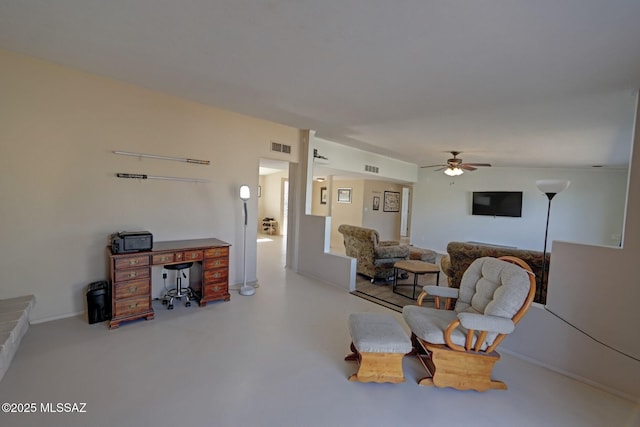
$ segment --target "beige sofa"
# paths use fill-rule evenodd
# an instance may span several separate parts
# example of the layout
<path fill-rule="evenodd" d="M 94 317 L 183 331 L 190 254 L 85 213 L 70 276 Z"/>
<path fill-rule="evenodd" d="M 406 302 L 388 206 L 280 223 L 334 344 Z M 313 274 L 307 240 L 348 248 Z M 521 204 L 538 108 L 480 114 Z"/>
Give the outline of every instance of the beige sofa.
<path fill-rule="evenodd" d="M 450 287 L 459 288 L 463 274 L 475 259 L 483 257 L 489 257 L 514 256 L 519 258 L 526 262 L 531 268 L 536 277 L 536 295 L 534 301 L 545 304 L 546 300 L 548 271 L 549 271 L 550 254 L 546 253 L 546 272 L 543 284 L 541 282 L 543 258 L 542 251 L 538 251 L 521 249 L 466 242 L 450 242 L 447 247 L 447 255 L 441 259 L 441 268 L 448 278 Z"/>
<path fill-rule="evenodd" d="M 393 276 L 393 266 L 395 262 L 409 258 L 410 248 L 406 245 L 401 245 L 396 241 L 380 241 L 379 233 L 375 230 L 357 226 L 343 224 L 339 226 L 338 231 L 343 235 L 346 253 L 347 256 L 356 258 L 357 262 L 357 273 L 364 275 L 371 279 L 372 284 L 377 279 L 387 280 Z"/>

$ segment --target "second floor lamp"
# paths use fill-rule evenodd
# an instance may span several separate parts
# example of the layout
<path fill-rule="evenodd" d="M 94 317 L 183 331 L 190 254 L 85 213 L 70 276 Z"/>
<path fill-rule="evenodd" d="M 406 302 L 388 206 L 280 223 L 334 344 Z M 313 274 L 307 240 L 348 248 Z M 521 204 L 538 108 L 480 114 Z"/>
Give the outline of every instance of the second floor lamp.
<path fill-rule="evenodd" d="M 566 180 L 548 179 L 537 180 L 536 185 L 539 190 L 547 196 L 548 200 L 548 204 L 546 224 L 545 233 L 543 254 L 541 279 L 540 286 L 540 295 L 541 295 L 544 284 L 546 269 L 546 253 L 548 233 L 550 213 L 551 206 L 551 202 L 555 195 L 563 191 L 568 188 L 570 181 Z"/>

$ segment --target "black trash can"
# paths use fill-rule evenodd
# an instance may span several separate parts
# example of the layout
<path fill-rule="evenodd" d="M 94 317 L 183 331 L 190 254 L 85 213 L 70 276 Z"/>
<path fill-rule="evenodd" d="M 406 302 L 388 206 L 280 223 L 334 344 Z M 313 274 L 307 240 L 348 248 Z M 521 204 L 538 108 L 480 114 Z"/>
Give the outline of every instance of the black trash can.
<path fill-rule="evenodd" d="M 108 283 L 105 281 L 99 281 L 89 284 L 86 296 L 87 297 L 88 317 L 89 324 L 92 324 L 105 321 L 110 319 L 110 307 L 111 303 L 108 292 Z"/>

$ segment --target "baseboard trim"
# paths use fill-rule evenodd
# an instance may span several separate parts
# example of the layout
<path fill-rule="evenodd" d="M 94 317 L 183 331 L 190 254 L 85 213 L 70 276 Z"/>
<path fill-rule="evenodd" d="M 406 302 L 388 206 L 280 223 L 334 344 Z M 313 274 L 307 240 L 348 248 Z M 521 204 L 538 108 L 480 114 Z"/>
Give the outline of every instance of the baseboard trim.
<path fill-rule="evenodd" d="M 501 347 L 500 347 L 499 352 L 507 354 L 532 364 L 536 365 L 578 381 L 599 389 L 634 403 L 640 403 L 640 397 L 630 395 L 621 391 L 581 376 L 559 368 L 514 351 Z"/>
<path fill-rule="evenodd" d="M 75 312 L 61 315 L 53 316 L 35 320 L 30 320 L 30 324 L 38 324 L 58 320 L 79 316 L 84 314 L 84 311 L 77 311 L 79 312 Z"/>

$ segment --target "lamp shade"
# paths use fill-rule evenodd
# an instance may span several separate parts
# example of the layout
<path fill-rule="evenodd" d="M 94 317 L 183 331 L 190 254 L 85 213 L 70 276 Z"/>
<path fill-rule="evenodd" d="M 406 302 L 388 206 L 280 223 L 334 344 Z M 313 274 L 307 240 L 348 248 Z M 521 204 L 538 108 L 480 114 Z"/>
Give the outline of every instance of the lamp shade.
<path fill-rule="evenodd" d="M 547 179 L 537 180 L 536 183 L 537 188 L 542 192 L 546 194 L 552 194 L 554 195 L 563 191 L 567 189 L 571 181 L 567 180 Z"/>
<path fill-rule="evenodd" d="M 250 187 L 247 185 L 241 185 L 240 188 L 240 199 L 245 201 L 250 199 Z"/>

